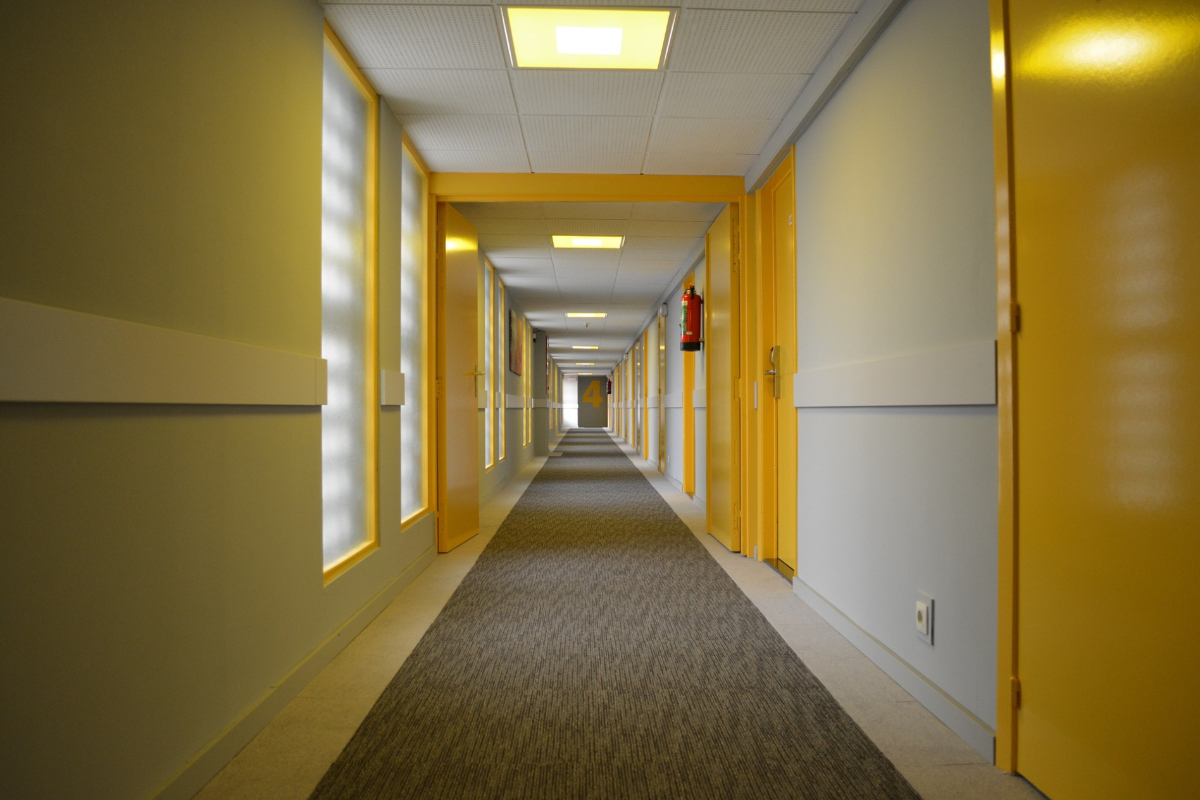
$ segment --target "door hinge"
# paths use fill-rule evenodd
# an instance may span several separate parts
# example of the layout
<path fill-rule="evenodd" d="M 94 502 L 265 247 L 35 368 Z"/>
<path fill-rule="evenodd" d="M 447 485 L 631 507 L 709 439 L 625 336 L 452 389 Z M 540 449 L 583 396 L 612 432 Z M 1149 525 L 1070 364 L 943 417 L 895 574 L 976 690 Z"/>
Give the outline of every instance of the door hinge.
<path fill-rule="evenodd" d="M 1010 314 L 1009 325 L 1012 333 L 1019 333 L 1021 329 L 1022 316 L 1020 304 L 1014 302 L 1010 304 Z"/>
<path fill-rule="evenodd" d="M 1010 678 L 1010 690 L 1012 707 L 1018 710 L 1021 706 L 1021 686 L 1020 679 L 1014 676 Z"/>

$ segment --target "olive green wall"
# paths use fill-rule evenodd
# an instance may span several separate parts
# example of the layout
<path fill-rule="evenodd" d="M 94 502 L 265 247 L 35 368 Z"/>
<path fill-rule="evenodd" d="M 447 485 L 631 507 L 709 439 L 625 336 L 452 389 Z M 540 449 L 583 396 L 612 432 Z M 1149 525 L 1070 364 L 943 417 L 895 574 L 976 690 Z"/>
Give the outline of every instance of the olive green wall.
<path fill-rule="evenodd" d="M 401 533 L 398 518 L 398 414 L 381 413 L 381 548 L 327 587 L 322 581 L 320 415 L 318 407 L 177 406 L 0 404 L 0 512 L 5 578 L 0 585 L 0 697 L 0 796 L 27 798 L 126 798 L 188 795 L 228 758 L 432 556 L 433 532 L 429 518 Z M 322 14 L 310 0 L 233 0 L 179 3 L 146 2 L 38 2 L 8 7 L 0 34 L 0 113 L 3 117 L 0 295 L 316 356 L 320 350 L 320 221 Z M 394 316 L 398 307 L 398 125 L 384 114 L 381 267 L 382 366 L 398 369 Z"/>

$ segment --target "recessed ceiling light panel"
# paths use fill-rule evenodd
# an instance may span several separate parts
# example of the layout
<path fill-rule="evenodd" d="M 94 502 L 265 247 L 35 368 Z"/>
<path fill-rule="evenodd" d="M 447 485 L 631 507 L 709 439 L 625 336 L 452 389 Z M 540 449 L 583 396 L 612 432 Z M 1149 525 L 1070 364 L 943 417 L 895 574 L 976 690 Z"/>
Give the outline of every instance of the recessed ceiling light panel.
<path fill-rule="evenodd" d="M 567 312 L 565 317 L 572 318 L 604 318 L 607 316 L 607 312 Z"/>
<path fill-rule="evenodd" d="M 598 346 L 584 346 L 576 345 L 571 347 L 572 349 L 579 350 L 598 350 Z"/>
<path fill-rule="evenodd" d="M 586 236 L 552 235 L 553 248 L 600 249 L 620 249 L 623 244 L 623 236 Z"/>
<path fill-rule="evenodd" d="M 664 9 L 650 9 L 507 7 L 504 14 L 513 65 L 519 68 L 594 69 L 658 69 L 664 64 L 675 12 Z"/>

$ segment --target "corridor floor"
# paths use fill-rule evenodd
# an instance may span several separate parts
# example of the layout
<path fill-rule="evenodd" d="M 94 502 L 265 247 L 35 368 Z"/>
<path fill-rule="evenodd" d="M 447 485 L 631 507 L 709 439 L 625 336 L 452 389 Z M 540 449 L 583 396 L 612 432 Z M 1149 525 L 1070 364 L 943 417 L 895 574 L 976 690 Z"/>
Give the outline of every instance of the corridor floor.
<path fill-rule="evenodd" d="M 547 460 L 524 490 L 489 540 L 478 542 L 477 559 L 430 581 L 419 579 L 201 792 L 200 797 L 424 798 L 495 797 L 528 798 L 918 798 L 976 798 L 1036 797 L 1028 784 L 994 770 L 863 658 L 760 564 L 727 553 L 696 528 L 661 477 L 640 467 L 604 432 L 574 431 L 558 445 L 564 457 Z M 443 607 L 419 609 L 416 617 L 437 615 L 418 638 L 396 608 L 421 585 L 453 591 Z M 755 590 L 746 592 L 745 570 L 754 569 Z M 395 673 L 381 683 L 380 669 Z M 812 672 L 796 654 L 817 665 Z"/>

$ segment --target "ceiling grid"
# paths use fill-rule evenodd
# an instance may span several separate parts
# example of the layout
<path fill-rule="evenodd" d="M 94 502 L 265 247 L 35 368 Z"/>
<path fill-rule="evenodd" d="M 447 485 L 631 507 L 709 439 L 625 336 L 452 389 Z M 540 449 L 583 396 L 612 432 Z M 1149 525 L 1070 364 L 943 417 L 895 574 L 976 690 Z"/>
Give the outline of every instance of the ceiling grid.
<path fill-rule="evenodd" d="M 510 64 L 501 0 L 322 0 L 327 18 L 434 172 L 704 175 L 745 175 L 754 165 L 816 71 L 865 0 L 522 0 L 512 5 L 669 8 L 677 11 L 665 65 L 657 70 L 519 69 Z M 704 234 L 725 205 L 718 203 L 518 202 L 455 204 L 478 229 L 480 246 L 531 323 L 548 332 L 552 357 L 573 370 L 575 360 L 594 362 L 596 372 L 607 371 L 624 355 L 657 301 L 679 275 L 703 256 Z M 624 236 L 620 250 L 554 249 L 550 235 Z M 605 318 L 566 318 L 566 311 L 604 311 Z M 585 344 L 597 350 L 572 350 Z"/>
<path fill-rule="evenodd" d="M 513 5 L 678 8 L 665 67 L 657 70 L 518 69 L 509 64 L 500 0 L 416 0 L 412 2 L 323 0 L 327 18 L 402 123 L 422 156 L 436 171 L 744 175 L 829 51 L 864 0 L 688 0 L 662 3 L 651 0 L 525 0 Z"/>

